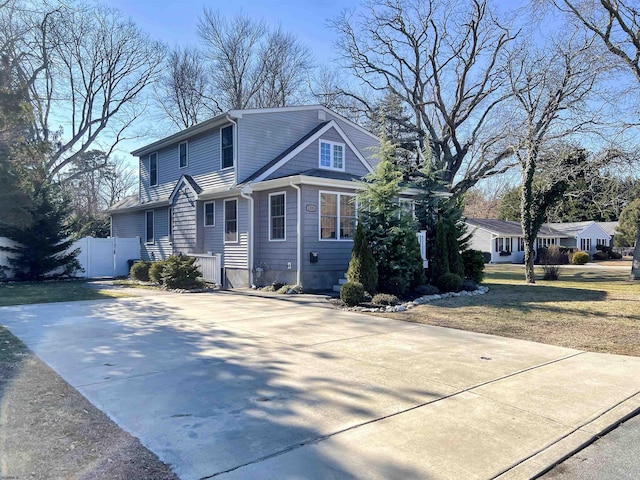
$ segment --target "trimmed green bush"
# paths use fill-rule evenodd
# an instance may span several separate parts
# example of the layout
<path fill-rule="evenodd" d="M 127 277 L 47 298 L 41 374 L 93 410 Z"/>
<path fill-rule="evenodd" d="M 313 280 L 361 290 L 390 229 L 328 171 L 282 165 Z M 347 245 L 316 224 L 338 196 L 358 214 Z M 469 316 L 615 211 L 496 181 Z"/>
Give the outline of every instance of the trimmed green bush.
<path fill-rule="evenodd" d="M 158 262 L 153 262 L 149 268 L 148 275 L 151 281 L 159 284 L 163 284 L 163 280 L 162 275 L 164 270 L 165 262 L 163 261 L 156 261 Z"/>
<path fill-rule="evenodd" d="M 394 295 L 399 296 L 403 295 L 407 289 L 409 285 L 409 279 L 404 277 L 394 276 L 387 279 L 382 280 L 379 285 L 379 290 L 385 293 Z"/>
<path fill-rule="evenodd" d="M 376 263 L 371 249 L 366 239 L 364 230 L 361 222 L 358 222 L 354 239 L 354 245 L 352 251 L 351 258 L 347 272 L 347 280 L 351 282 L 358 282 L 363 284 L 365 291 L 373 295 L 376 293 L 378 286 L 378 272 Z"/>
<path fill-rule="evenodd" d="M 611 251 L 610 255 L 609 255 L 611 259 L 613 259 L 617 260 L 622 259 L 622 254 L 614 251 Z"/>
<path fill-rule="evenodd" d="M 460 276 L 452 273 L 446 273 L 438 279 L 437 285 L 442 292 L 458 292 L 462 289 L 463 280 Z"/>
<path fill-rule="evenodd" d="M 477 250 L 469 249 L 462 252 L 462 258 L 464 269 L 464 275 L 465 279 L 470 279 L 477 283 L 481 283 L 484 277 L 484 266 L 485 264 L 483 252 Z"/>
<path fill-rule="evenodd" d="M 461 290 L 466 291 L 473 291 L 477 290 L 477 286 L 476 282 L 472 279 L 465 279 L 462 284 L 461 286 Z"/>
<path fill-rule="evenodd" d="M 398 297 L 394 295 L 383 293 L 378 293 L 372 298 L 371 302 L 377 305 L 384 305 L 388 306 L 397 305 L 399 301 Z"/>
<path fill-rule="evenodd" d="M 592 259 L 595 260 L 608 260 L 610 257 L 610 255 L 604 251 L 598 251 L 592 255 Z"/>
<path fill-rule="evenodd" d="M 354 306 L 360 304 L 364 299 L 364 287 L 362 283 L 356 282 L 347 282 L 343 284 L 340 290 L 340 298 L 346 305 L 350 306 Z"/>
<path fill-rule="evenodd" d="M 588 253 L 580 251 L 574 253 L 571 259 L 571 263 L 574 265 L 582 265 L 586 264 L 589 260 L 590 258 Z"/>
<path fill-rule="evenodd" d="M 439 290 L 436 286 L 428 284 L 423 284 L 425 285 L 420 285 L 415 289 L 415 293 L 421 296 L 438 294 Z"/>
<path fill-rule="evenodd" d="M 166 287 L 172 289 L 188 289 L 201 288 L 205 285 L 201 278 L 201 273 L 195 264 L 196 258 L 186 256 L 181 254 L 179 255 L 173 255 L 167 258 L 164 262 L 165 263 L 162 275 L 163 282 Z"/>
<path fill-rule="evenodd" d="M 149 272 L 150 267 L 152 262 L 144 261 L 136 261 L 132 266 L 130 270 L 130 277 L 135 280 L 146 282 L 150 281 Z"/>

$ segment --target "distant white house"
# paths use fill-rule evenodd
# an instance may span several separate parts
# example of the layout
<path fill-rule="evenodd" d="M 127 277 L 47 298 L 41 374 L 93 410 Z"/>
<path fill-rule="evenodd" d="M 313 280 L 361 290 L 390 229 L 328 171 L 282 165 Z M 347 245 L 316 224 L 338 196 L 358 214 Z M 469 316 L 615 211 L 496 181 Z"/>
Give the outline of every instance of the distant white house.
<path fill-rule="evenodd" d="M 472 234 L 471 248 L 490 253 L 490 263 L 524 263 L 524 245 L 522 229 L 519 222 L 490 219 L 466 219 Z M 612 236 L 607 230 L 615 231 L 616 222 L 608 222 L 604 225 L 592 222 L 555 223 L 545 223 L 541 228 L 536 239 L 534 250 L 551 245 L 558 245 L 575 248 L 586 252 L 592 255 L 596 252 L 596 245 L 601 244 L 611 246 Z"/>

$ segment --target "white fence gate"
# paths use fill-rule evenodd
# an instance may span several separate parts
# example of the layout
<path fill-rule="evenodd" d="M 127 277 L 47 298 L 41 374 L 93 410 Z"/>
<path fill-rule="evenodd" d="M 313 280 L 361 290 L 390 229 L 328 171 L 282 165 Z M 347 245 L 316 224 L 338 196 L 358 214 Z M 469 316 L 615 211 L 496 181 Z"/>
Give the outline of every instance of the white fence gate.
<path fill-rule="evenodd" d="M 127 260 L 140 258 L 140 238 L 98 238 L 86 237 L 73 243 L 69 250 L 80 248 L 80 253 L 77 257 L 84 271 L 76 273 L 76 277 L 89 278 L 127 276 L 129 272 Z M 0 266 L 10 267 L 9 258 L 11 253 L 0 250 Z M 12 246 L 16 244 L 5 237 L 0 237 L 0 246 Z M 12 277 L 11 271 L 7 276 Z"/>
<path fill-rule="evenodd" d="M 208 255 L 200 254 L 189 254 L 189 256 L 197 258 L 196 259 L 195 265 L 199 267 L 203 277 L 206 282 L 213 283 L 219 285 L 221 284 L 221 254 Z"/>
<path fill-rule="evenodd" d="M 418 243 L 419 241 L 421 255 L 423 262 L 423 268 L 428 268 L 427 252 L 426 231 L 422 230 L 417 233 Z"/>

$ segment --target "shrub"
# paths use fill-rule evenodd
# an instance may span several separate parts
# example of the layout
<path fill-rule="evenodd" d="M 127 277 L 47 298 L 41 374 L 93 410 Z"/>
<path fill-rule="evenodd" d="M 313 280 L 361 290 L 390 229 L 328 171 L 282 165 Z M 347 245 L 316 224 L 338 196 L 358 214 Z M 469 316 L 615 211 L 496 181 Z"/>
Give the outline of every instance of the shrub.
<path fill-rule="evenodd" d="M 464 275 L 466 279 L 470 279 L 477 283 L 481 283 L 484 277 L 484 254 L 480 251 L 471 249 L 462 252 L 462 257 L 464 269 Z"/>
<path fill-rule="evenodd" d="M 473 291 L 477 290 L 477 286 L 476 282 L 472 279 L 466 279 L 462 282 L 461 289 L 461 290 L 466 291 Z"/>
<path fill-rule="evenodd" d="M 563 255 L 562 251 L 560 247 L 556 245 L 550 245 L 546 250 L 544 255 L 542 259 L 543 265 L 543 269 L 544 273 L 543 278 L 545 280 L 557 280 L 559 277 L 559 264 L 563 262 Z"/>
<path fill-rule="evenodd" d="M 491 262 L 491 253 L 489 252 L 482 252 L 484 259 L 484 263 L 486 264 Z"/>
<path fill-rule="evenodd" d="M 440 290 L 444 292 L 459 292 L 461 289 L 463 281 L 460 276 L 452 273 L 446 273 L 438 279 L 437 284 Z"/>
<path fill-rule="evenodd" d="M 399 301 L 398 297 L 394 295 L 382 293 L 377 293 L 372 299 L 372 303 L 379 305 L 398 305 Z"/>
<path fill-rule="evenodd" d="M 195 264 L 196 258 L 186 256 L 181 254 L 169 256 L 164 262 L 165 263 L 162 275 L 163 282 L 166 287 L 172 289 L 186 289 L 201 288 L 204 284 L 201 278 L 201 274 L 198 268 Z"/>
<path fill-rule="evenodd" d="M 571 262 L 573 265 L 582 265 L 586 264 L 589 260 L 589 254 L 585 252 L 579 251 L 574 253 L 572 257 Z"/>
<path fill-rule="evenodd" d="M 362 283 L 356 282 L 347 282 L 343 284 L 340 290 L 340 298 L 345 304 L 349 306 L 353 306 L 357 305 L 363 301 L 364 297 L 364 287 Z"/>
<path fill-rule="evenodd" d="M 358 282 L 363 284 L 365 291 L 375 295 L 378 285 L 378 272 L 376 263 L 371 249 L 366 239 L 362 222 L 358 222 L 354 239 L 354 245 L 352 251 L 351 258 L 347 272 L 347 280 L 351 282 Z"/>
<path fill-rule="evenodd" d="M 598 251 L 592 255 L 592 259 L 595 260 L 606 260 L 610 258 L 609 254 L 604 251 Z"/>
<path fill-rule="evenodd" d="M 286 285 L 284 284 L 286 283 L 279 281 L 277 281 L 277 280 L 272 283 L 273 290 L 277 292 L 279 290 Z"/>
<path fill-rule="evenodd" d="M 135 280 L 146 282 L 150 281 L 149 272 L 150 267 L 152 262 L 144 261 L 136 261 L 132 266 L 130 270 L 130 277 Z"/>
<path fill-rule="evenodd" d="M 611 259 L 615 259 L 617 260 L 622 259 L 622 254 L 618 252 L 612 251 L 611 250 L 610 257 Z"/>
<path fill-rule="evenodd" d="M 158 261 L 152 263 L 149 268 L 148 273 L 149 279 L 153 282 L 160 284 L 164 283 L 163 282 L 162 274 L 163 274 L 165 263 L 164 261 Z"/>
<path fill-rule="evenodd" d="M 398 276 L 394 276 L 387 279 L 382 280 L 379 286 L 379 290 L 383 292 L 398 296 L 402 296 L 407 289 L 409 285 L 409 279 L 402 277 Z"/>
<path fill-rule="evenodd" d="M 438 294 L 439 290 L 436 286 L 428 284 L 423 284 L 425 285 L 420 285 L 415 289 L 415 293 L 421 296 Z"/>

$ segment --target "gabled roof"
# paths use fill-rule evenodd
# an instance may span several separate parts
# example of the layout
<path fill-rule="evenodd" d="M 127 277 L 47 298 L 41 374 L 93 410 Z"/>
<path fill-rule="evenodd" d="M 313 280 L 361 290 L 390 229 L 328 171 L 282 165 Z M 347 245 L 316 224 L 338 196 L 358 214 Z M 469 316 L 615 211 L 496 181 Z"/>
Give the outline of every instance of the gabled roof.
<path fill-rule="evenodd" d="M 560 232 L 566 237 L 576 237 L 590 226 L 594 225 L 600 229 L 604 233 L 608 235 L 608 232 L 601 227 L 597 222 L 591 221 L 584 221 L 580 222 L 574 222 L 552 223 L 545 224 L 556 230 Z"/>
<path fill-rule="evenodd" d="M 596 222 L 609 236 L 613 237 L 616 233 L 616 228 L 618 227 L 619 223 L 620 222 L 615 221 L 613 222 Z"/>
<path fill-rule="evenodd" d="M 166 200 L 158 200 L 147 202 L 140 202 L 138 196 L 139 195 L 132 195 L 127 197 L 105 210 L 106 213 L 115 213 L 113 212 L 122 213 L 128 211 L 132 211 L 146 209 L 150 209 L 163 206 L 168 206 L 169 202 Z"/>
<path fill-rule="evenodd" d="M 308 133 L 268 163 L 253 174 L 246 178 L 242 183 L 254 182 L 258 182 L 266 179 L 289 161 L 322 136 L 326 132 L 331 129 L 334 129 L 352 151 L 358 159 L 369 172 L 373 171 L 372 167 L 357 148 L 351 141 L 335 120 L 322 123 L 315 127 Z"/>
<path fill-rule="evenodd" d="M 187 186 L 194 193 L 194 197 L 198 198 L 197 197 L 202 191 L 202 189 L 193 178 L 189 175 L 182 175 L 176 184 L 172 192 L 169 196 L 169 201 L 173 202 L 175 196 L 180 189 L 183 184 Z"/>
<path fill-rule="evenodd" d="M 493 219 L 466 219 L 466 223 L 500 236 L 507 236 L 516 237 L 523 236 L 521 224 L 518 222 Z M 545 224 L 541 228 L 537 236 L 540 237 L 563 237 L 564 235 L 560 232 L 552 228 Z"/>

